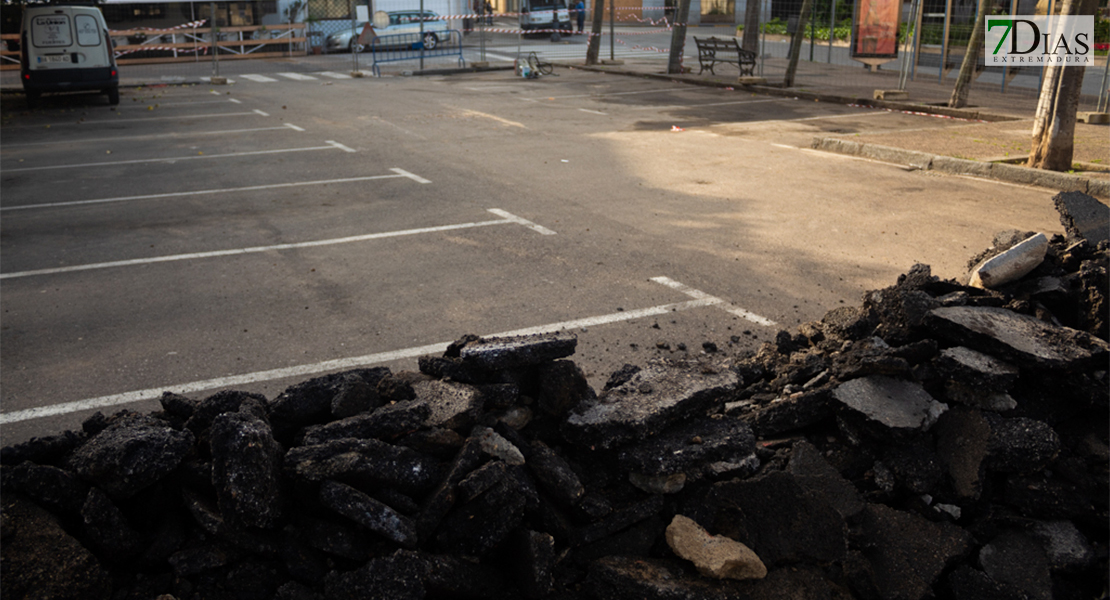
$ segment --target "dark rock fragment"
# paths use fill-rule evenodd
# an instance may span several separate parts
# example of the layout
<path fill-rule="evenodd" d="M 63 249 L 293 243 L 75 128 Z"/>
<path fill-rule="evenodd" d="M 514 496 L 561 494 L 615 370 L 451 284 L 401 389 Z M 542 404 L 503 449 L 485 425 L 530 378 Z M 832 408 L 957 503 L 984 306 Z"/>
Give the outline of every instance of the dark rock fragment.
<path fill-rule="evenodd" d="M 116 421 L 76 450 L 69 459 L 69 468 L 85 480 L 92 482 L 116 499 L 128 498 L 164 477 L 174 470 L 191 448 L 194 438 L 188 431 L 178 431 L 153 418 L 135 415 Z"/>
<path fill-rule="evenodd" d="M 221 544 L 213 543 L 205 545 L 180 550 L 169 557 L 168 562 L 178 576 L 184 577 L 212 571 L 231 564 L 240 556 L 240 552 Z"/>
<path fill-rule="evenodd" d="M 526 464 L 541 488 L 554 498 L 566 505 L 576 505 L 585 493 L 585 489 L 578 476 L 566 461 L 540 440 L 536 440 L 531 444 L 530 453 Z"/>
<path fill-rule="evenodd" d="M 25 442 L 0 449 L 0 464 L 9 465 L 16 465 L 28 461 L 42 465 L 60 466 L 72 451 L 87 440 L 88 436 L 79 432 L 67 431 L 59 435 L 40 437 L 34 437 Z"/>
<path fill-rule="evenodd" d="M 1015 363 L 1020 367 L 1074 371 L 1091 365 L 1104 364 L 1110 349 L 1110 344 L 1085 332 L 1049 324 L 1032 317 L 1001 308 L 979 307 L 944 307 L 931 310 L 927 319 L 928 326 L 945 339 Z"/>
<path fill-rule="evenodd" d="M 991 470 L 1009 473 L 1025 473 L 1043 470 L 1060 452 L 1060 437 L 1048 424 L 1028 418 L 1003 418 L 988 414 L 987 418 L 991 429 L 986 466 Z"/>
<path fill-rule="evenodd" d="M 403 402 L 381 407 L 368 414 L 361 414 L 346 418 L 308 427 L 305 431 L 303 445 L 317 445 L 348 438 L 373 438 L 389 440 L 424 428 L 431 411 L 429 405 Z"/>
<path fill-rule="evenodd" d="M 956 494 L 963 499 L 976 500 L 980 497 L 984 473 L 984 462 L 988 453 L 991 430 L 990 424 L 980 411 L 965 406 L 957 406 L 942 415 L 934 429 L 938 459 L 945 470 Z"/>
<path fill-rule="evenodd" d="M 604 392 L 627 383 L 637 373 L 642 369 L 638 366 L 629 364 L 624 364 L 620 369 L 612 373 L 608 379 L 604 387 Z"/>
<path fill-rule="evenodd" d="M 846 519 L 856 515 L 865 508 L 866 503 L 858 490 L 833 467 L 816 447 L 805 441 L 794 443 L 787 470 L 803 488 L 815 491 L 828 501 L 831 507 Z"/>
<path fill-rule="evenodd" d="M 1019 370 L 1011 365 L 986 354 L 964 347 L 956 347 L 942 350 L 939 356 L 933 363 L 939 375 L 944 378 L 947 397 L 954 401 L 982 408 L 994 410 L 1007 410 L 1014 407 L 1014 402 L 1006 393 L 1018 378 Z"/>
<path fill-rule="evenodd" d="M 780 435 L 819 423 L 832 415 L 835 409 L 832 403 L 829 388 L 820 388 L 815 390 L 778 397 L 766 404 L 750 408 L 739 402 L 734 411 L 732 402 L 726 405 L 728 414 L 736 414 L 751 427 L 752 432 L 759 437 L 768 437 Z"/>
<path fill-rule="evenodd" d="M 515 532 L 512 541 L 513 558 L 512 560 L 515 578 L 524 598 L 536 599 L 548 596 L 554 583 L 555 553 L 555 540 L 550 534 L 524 529 Z"/>
<path fill-rule="evenodd" d="M 627 382 L 604 393 L 596 399 L 583 402 L 566 419 L 563 430 L 568 439 L 586 445 L 607 448 L 632 440 L 646 438 L 665 428 L 672 422 L 690 415 L 702 413 L 712 406 L 723 403 L 736 388 L 738 377 L 732 370 L 707 367 L 700 372 L 661 362 L 655 363 L 637 373 Z"/>
<path fill-rule="evenodd" d="M 80 480 L 70 471 L 56 467 L 36 464 L 26 461 L 5 472 L 4 493 L 19 492 L 41 505 L 56 511 L 73 514 L 79 512 L 90 487 Z"/>
<path fill-rule="evenodd" d="M 429 597 L 454 598 L 480 600 L 499 600 L 511 597 L 509 584 L 499 570 L 492 567 L 454 556 L 399 550 L 392 556 L 410 561 L 419 572 Z"/>
<path fill-rule="evenodd" d="M 549 415 L 561 417 L 584 400 L 593 397 L 594 393 L 581 369 L 571 361 L 559 360 L 541 365 L 538 369 L 537 380 L 539 391 L 537 398 L 537 405 L 540 411 Z"/>
<path fill-rule="evenodd" d="M 569 543 L 573 546 L 577 546 L 592 543 L 621 531 L 645 520 L 658 513 L 662 508 L 664 503 L 662 496 L 654 495 L 637 503 L 614 510 L 605 517 L 592 524 L 574 530 L 569 533 Z"/>
<path fill-rule="evenodd" d="M 96 600 L 110 598 L 112 592 L 111 579 L 94 556 L 75 539 L 65 532 L 53 515 L 17 494 L 5 493 L 0 514 L 3 525 L 3 534 L 0 540 L 0 555 L 3 567 L 0 571 L 0 585 L 6 598 L 49 598 L 59 600 Z"/>
<path fill-rule="evenodd" d="M 468 502 L 491 488 L 507 475 L 507 464 L 499 460 L 495 460 L 485 464 L 471 472 L 458 484 L 459 498 L 462 502 Z"/>
<path fill-rule="evenodd" d="M 95 487 L 90 489 L 81 510 L 86 539 L 90 541 L 93 548 L 102 556 L 113 562 L 125 562 L 135 557 L 141 550 L 141 536 L 128 522 L 123 513 L 104 492 Z"/>
<path fill-rule="evenodd" d="M 206 443 L 207 437 L 207 430 L 218 415 L 228 412 L 238 412 L 244 403 L 258 404 L 264 407 L 268 404 L 265 397 L 261 395 L 232 390 L 225 390 L 212 395 L 201 401 L 196 407 L 192 415 L 186 423 L 186 427 L 196 435 L 197 439 Z"/>
<path fill-rule="evenodd" d="M 1085 240 L 1092 246 L 1096 246 L 1102 241 L 1110 240 L 1110 208 L 1095 198 L 1084 193 L 1083 192 L 1062 192 L 1053 197 L 1053 201 L 1060 216 L 1060 220 L 1066 231 L 1070 241 Z"/>
<path fill-rule="evenodd" d="M 948 407 L 937 401 L 917 383 L 878 375 L 849 381 L 833 390 L 832 396 L 850 410 L 849 414 L 863 418 L 862 423 L 879 436 L 928 430 Z"/>
<path fill-rule="evenodd" d="M 902 444 L 893 444 L 884 448 L 882 452 L 882 462 L 891 472 L 899 484 L 910 493 L 918 495 L 931 494 L 944 475 L 939 460 L 930 445 L 924 440 L 915 440 Z"/>
<path fill-rule="evenodd" d="M 945 584 L 954 600 L 1034 600 L 1029 596 L 1020 590 L 993 580 L 989 575 L 968 565 L 961 565 L 946 577 Z"/>
<path fill-rule="evenodd" d="M 854 523 L 852 532 L 853 546 L 861 548 L 870 565 L 870 583 L 884 598 L 914 600 L 930 597 L 933 586 L 949 563 L 967 554 L 972 536 L 958 527 L 948 522 L 934 523 L 914 514 L 896 510 L 884 505 L 870 504 Z"/>
<path fill-rule="evenodd" d="M 1035 523 L 1029 533 L 1038 540 L 1044 549 L 1049 562 L 1049 566 L 1054 570 L 1080 569 L 1089 566 L 1095 559 L 1095 550 L 1091 544 L 1071 521 L 1045 521 Z"/>
<path fill-rule="evenodd" d="M 285 503 L 285 494 L 281 474 L 282 447 L 275 441 L 268 422 L 249 413 L 237 412 L 221 414 L 214 420 L 209 432 L 209 441 L 212 458 L 212 478 L 222 515 L 232 522 L 250 527 L 268 528 L 274 526 L 282 516 Z"/>
<path fill-rule="evenodd" d="M 589 568 L 589 573 L 584 585 L 593 598 L 608 600 L 720 600 L 746 598 L 735 593 L 736 583 L 730 582 L 723 584 L 686 573 L 679 562 L 664 559 L 627 556 L 608 556 L 593 562 Z"/>
<path fill-rule="evenodd" d="M 364 562 L 369 558 L 371 549 L 370 545 L 361 531 L 351 527 L 347 524 L 341 524 L 334 521 L 318 518 L 307 518 L 297 528 L 298 533 L 304 540 L 307 545 L 329 555 L 360 562 Z"/>
<path fill-rule="evenodd" d="M 506 539 L 509 535 L 522 521 L 526 507 L 536 492 L 518 470 L 510 469 L 506 474 L 487 490 L 469 501 L 461 503 L 444 518 L 432 540 L 433 546 L 438 552 L 477 557 L 482 557 Z"/>
<path fill-rule="evenodd" d="M 556 333 L 526 336 L 495 338 L 483 338 L 465 343 L 459 350 L 459 355 L 464 361 L 489 371 L 497 371 L 537 365 L 573 355 L 578 339 L 572 334 L 561 332 Z"/>
<path fill-rule="evenodd" d="M 372 559 L 359 569 L 344 573 L 333 571 L 326 577 L 324 585 L 324 600 L 339 600 L 359 598 L 375 598 L 395 600 L 422 600 L 426 594 L 420 564 L 406 555 L 393 555 L 385 557 Z"/>
<path fill-rule="evenodd" d="M 198 406 L 197 402 L 185 396 L 167 391 L 163 393 L 159 400 L 164 411 L 168 414 L 186 420 L 192 416 Z"/>
<path fill-rule="evenodd" d="M 993 580 L 1000 583 L 1006 588 L 1020 590 L 1032 600 L 1053 600 L 1052 581 L 1047 558 L 1041 545 L 1032 537 L 1022 532 L 1012 531 L 1005 531 L 980 549 L 978 558 L 984 572 Z"/>
<path fill-rule="evenodd" d="M 399 545 L 406 548 L 414 548 L 417 543 L 416 527 L 412 520 L 398 513 L 390 507 L 347 485 L 333 481 L 326 481 L 321 486 L 319 497 L 324 506 Z"/>
<path fill-rule="evenodd" d="M 747 424 L 737 419 L 725 417 L 689 419 L 656 436 L 638 444 L 621 449 L 618 454 L 618 462 L 622 470 L 650 476 L 684 473 L 691 479 L 699 477 L 704 466 L 716 462 L 728 460 L 741 461 L 755 453 L 755 437 Z"/>
<path fill-rule="evenodd" d="M 702 505 L 688 512 L 703 516 L 696 519 L 708 529 L 737 540 L 752 549 L 769 569 L 786 563 L 810 561 L 827 562 L 843 558 L 847 550 L 845 519 L 829 502 L 803 486 L 806 480 L 781 471 L 774 471 L 750 479 L 716 483 L 710 489 Z"/>

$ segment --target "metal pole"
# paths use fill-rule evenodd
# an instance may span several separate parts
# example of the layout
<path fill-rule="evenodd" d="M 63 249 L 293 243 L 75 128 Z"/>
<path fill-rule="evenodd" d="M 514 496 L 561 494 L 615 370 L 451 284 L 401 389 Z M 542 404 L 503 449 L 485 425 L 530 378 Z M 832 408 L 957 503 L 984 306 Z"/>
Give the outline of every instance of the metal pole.
<path fill-rule="evenodd" d="M 1006 90 L 1009 68 L 1007 63 L 1003 69 L 1003 74 L 1001 88 L 1001 92 L 1005 94 Z M 1011 0 L 1010 12 L 1010 16 L 1013 17 L 1016 15 L 1017 5 L 1017 0 Z"/>
<path fill-rule="evenodd" d="M 942 49 L 938 71 L 938 82 L 944 83 L 944 69 L 947 58 L 950 22 L 951 18 L 951 12 L 952 0 L 946 0 L 945 14 L 944 19 Z"/>
<path fill-rule="evenodd" d="M 899 91 L 905 91 L 906 80 L 909 68 L 909 48 L 912 39 L 910 35 L 907 35 L 907 37 L 903 44 L 902 65 L 901 65 L 899 81 Z M 918 0 L 914 0 L 911 4 L 911 14 L 915 14 Z M 910 33 L 908 23 L 907 25 L 907 34 Z"/>
<path fill-rule="evenodd" d="M 485 14 L 484 2 L 478 12 L 479 14 L 478 22 L 479 28 L 480 52 L 480 61 L 485 62 L 486 60 L 485 34 L 484 27 L 486 17 Z"/>
<path fill-rule="evenodd" d="M 766 36 L 766 29 L 764 25 L 766 21 L 765 17 L 766 5 L 765 0 L 760 0 L 760 4 L 761 8 L 760 13 L 760 33 L 761 37 L 760 42 L 760 51 L 759 72 L 761 77 L 764 76 L 765 48 Z"/>
<path fill-rule="evenodd" d="M 210 5 L 211 19 L 210 28 L 211 44 L 213 51 L 213 77 L 219 77 L 219 71 L 217 31 L 216 8 L 215 2 L 211 2 Z"/>
<path fill-rule="evenodd" d="M 424 8 L 424 0 L 420 0 L 419 6 L 420 34 L 420 59 L 419 63 L 421 72 L 424 70 L 424 21 L 425 17 Z"/>
<path fill-rule="evenodd" d="M 1109 55 L 1104 67 L 1104 71 L 1100 87 L 1099 98 L 1096 107 L 1096 112 L 1107 112 L 1107 105 L 1110 106 L 1110 89 L 1107 88 L 1108 75 L 1110 75 L 1110 57 Z M 1105 96 L 1106 106 L 1104 106 L 1104 95 Z"/>
<path fill-rule="evenodd" d="M 813 62 L 814 58 L 815 32 L 816 2 L 814 2 L 811 7 L 810 24 L 810 32 L 809 55 L 809 61 Z"/>
<path fill-rule="evenodd" d="M 359 72 L 358 55 L 361 50 L 359 43 L 360 34 L 357 30 L 357 18 L 355 12 L 355 8 L 353 4 L 353 0 L 348 0 L 348 4 L 349 14 L 351 18 L 352 35 L 351 50 L 353 66 L 353 72 Z"/>
<path fill-rule="evenodd" d="M 915 17 L 914 34 L 914 41 L 913 60 L 911 64 L 910 80 L 915 80 L 917 62 L 919 61 L 922 38 L 921 33 L 924 8 L 924 1 L 922 0 L 919 4 Z"/>
<path fill-rule="evenodd" d="M 610 5 L 610 48 L 611 60 L 615 60 L 615 27 L 614 23 L 615 19 L 615 0 L 610 0 L 609 7 Z"/>
<path fill-rule="evenodd" d="M 836 22 L 835 24 L 836 4 L 836 0 L 831 0 L 830 5 L 830 18 L 827 61 L 830 65 L 833 52 L 833 43 L 835 32 Z"/>

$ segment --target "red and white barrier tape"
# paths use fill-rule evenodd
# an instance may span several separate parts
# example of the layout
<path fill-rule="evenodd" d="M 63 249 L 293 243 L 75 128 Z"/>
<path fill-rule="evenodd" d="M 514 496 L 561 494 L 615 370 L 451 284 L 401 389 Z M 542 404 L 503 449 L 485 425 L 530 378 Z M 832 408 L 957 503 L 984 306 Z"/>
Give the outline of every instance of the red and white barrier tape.
<path fill-rule="evenodd" d="M 195 21 L 168 28 L 159 28 L 137 27 L 126 30 L 109 30 L 109 35 L 121 35 L 126 31 L 172 31 L 182 29 L 188 29 L 201 27 L 204 23 L 208 22 L 206 18 L 201 20 Z"/>
<path fill-rule="evenodd" d="M 128 54 L 139 52 L 151 51 L 155 50 L 160 51 L 168 51 L 186 54 L 193 53 L 207 54 L 208 50 L 208 46 L 201 46 L 194 48 L 178 48 L 158 46 L 144 46 L 140 48 L 114 53 L 117 58 Z"/>

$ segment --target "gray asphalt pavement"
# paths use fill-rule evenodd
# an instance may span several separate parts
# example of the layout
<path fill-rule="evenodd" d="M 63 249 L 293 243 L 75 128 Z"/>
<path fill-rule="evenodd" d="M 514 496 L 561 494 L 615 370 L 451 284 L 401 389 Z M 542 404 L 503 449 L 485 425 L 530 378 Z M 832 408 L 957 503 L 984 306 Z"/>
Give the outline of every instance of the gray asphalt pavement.
<path fill-rule="evenodd" d="M 277 74 L 266 81 L 237 77 L 233 86 L 171 85 L 126 89 L 118 111 L 98 96 L 50 96 L 32 113 L 5 96 L 0 147 L 0 432 L 4 445 L 77 426 L 94 411 L 151 410 L 164 389 L 201 397 L 228 386 L 273 396 L 309 376 L 369 364 L 414 370 L 418 355 L 438 352 L 460 335 L 570 329 L 580 338 L 576 360 L 597 388 L 622 364 L 704 353 L 712 342 L 722 356 L 744 352 L 842 304 L 857 305 L 864 291 L 890 285 L 916 262 L 931 264 L 938 276 L 961 277 L 966 261 L 1002 229 L 1060 230 L 1049 192 L 809 151 L 809 140 L 823 132 L 907 131 L 958 126 L 953 120 L 756 95 L 747 92 L 562 69 L 557 76 L 525 81 L 506 71 L 423 77 L 347 78 L 340 69 L 299 68 L 300 80 Z"/>

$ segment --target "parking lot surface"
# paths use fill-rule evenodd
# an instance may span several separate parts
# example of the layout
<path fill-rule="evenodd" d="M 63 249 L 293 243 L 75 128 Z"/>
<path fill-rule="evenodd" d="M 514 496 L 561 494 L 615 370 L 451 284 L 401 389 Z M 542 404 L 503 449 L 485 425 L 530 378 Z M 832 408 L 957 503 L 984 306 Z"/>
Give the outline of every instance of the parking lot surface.
<path fill-rule="evenodd" d="M 943 277 L 962 277 L 966 261 L 1002 229 L 1060 231 L 1050 192 L 808 151 L 814 135 L 909 131 L 960 126 L 953 120 L 561 69 L 558 76 L 525 81 L 506 71 L 428 77 L 344 78 L 313 72 L 266 81 L 237 76 L 232 86 L 174 85 L 125 89 L 119 108 L 96 96 L 46 96 L 38 112 L 4 103 L 0 193 L 0 431 L 5 445 L 74 427 L 95 411 L 153 410 L 163 390 L 201 397 L 227 387 L 274 396 L 287 386 L 318 374 L 370 364 L 415 370 L 417 356 L 437 352 L 465 333 L 485 335 L 571 329 L 579 338 L 577 361 L 597 389 L 621 364 L 718 351 L 722 356 L 747 351 L 870 290 L 893 284 L 897 276 L 919 261 Z"/>

